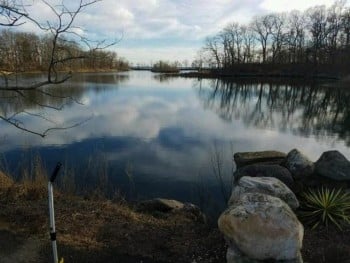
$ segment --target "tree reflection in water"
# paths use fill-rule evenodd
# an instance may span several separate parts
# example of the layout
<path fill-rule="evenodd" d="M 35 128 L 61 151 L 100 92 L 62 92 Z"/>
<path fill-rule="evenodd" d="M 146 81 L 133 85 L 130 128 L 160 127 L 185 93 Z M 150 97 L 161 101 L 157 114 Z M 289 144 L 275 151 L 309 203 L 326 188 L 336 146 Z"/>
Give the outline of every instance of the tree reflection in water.
<path fill-rule="evenodd" d="M 277 81 L 263 81 L 259 82 L 249 81 L 225 80 L 214 79 L 210 80 L 200 80 L 195 84 L 199 97 L 203 103 L 205 108 L 209 108 L 215 111 L 219 116 L 225 120 L 230 121 L 234 119 L 240 119 L 248 126 L 252 126 L 265 129 L 277 129 L 281 131 L 287 131 L 304 136 L 331 137 L 337 136 L 349 146 L 350 144 L 350 90 L 331 87 L 326 87 L 319 83 L 307 83 L 295 82 L 285 83 Z"/>
<path fill-rule="evenodd" d="M 79 120 L 75 123 L 66 125 L 58 123 L 52 116 L 54 112 L 60 111 L 65 107 L 75 103 L 84 105 L 82 98 L 84 93 L 90 90 L 97 93 L 112 88 L 118 88 L 119 84 L 128 80 L 129 76 L 127 75 L 112 73 L 85 73 L 74 75 L 72 79 L 62 84 L 51 86 L 44 86 L 40 88 L 32 90 L 23 90 L 19 91 L 9 90 L 0 90 L 0 124 L 2 120 L 9 123 L 13 123 L 16 127 L 41 136 L 45 136 L 48 131 L 58 129 L 64 129 L 74 127 L 88 120 L 87 119 Z M 26 75 L 21 75 L 8 80 L 21 84 L 22 82 L 26 84 L 40 80 L 41 74 L 28 74 Z M 42 131 L 36 130 L 35 127 L 31 127 L 30 123 L 40 118 L 46 128 Z"/>

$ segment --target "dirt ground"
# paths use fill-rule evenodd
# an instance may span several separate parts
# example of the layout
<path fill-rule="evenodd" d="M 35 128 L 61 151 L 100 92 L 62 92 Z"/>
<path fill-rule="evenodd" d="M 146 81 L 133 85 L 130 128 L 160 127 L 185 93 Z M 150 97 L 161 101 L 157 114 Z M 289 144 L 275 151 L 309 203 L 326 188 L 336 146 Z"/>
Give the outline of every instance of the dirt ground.
<path fill-rule="evenodd" d="M 211 228 L 193 215 L 182 212 L 172 212 L 164 214 L 151 214 L 139 213 L 127 204 L 122 202 L 113 202 L 109 200 L 84 199 L 80 197 L 56 194 L 55 199 L 56 226 L 59 257 L 63 257 L 65 262 L 160 262 L 224 262 L 226 249 L 224 240 L 218 230 Z M 46 189 L 42 188 L 16 185 L 5 188 L 0 188 L 0 262 L 52 262 L 51 247 L 48 231 L 48 210 L 46 196 Z"/>
<path fill-rule="evenodd" d="M 55 191 L 55 205 L 58 251 L 60 258 L 64 257 L 64 262 L 92 262 L 119 262 L 168 263 L 172 262 L 211 263 L 225 262 L 226 245 L 222 236 L 216 228 L 210 227 L 192 213 L 177 212 L 149 214 L 137 212 L 128 204 L 119 200 L 114 201 L 103 199 L 61 195 Z M 14 184 L 5 178 L 0 178 L 0 263 L 21 262 L 29 263 L 52 262 L 51 244 L 49 238 L 47 192 L 45 186 L 22 185 Z M 350 263 L 350 227 L 340 231 L 335 228 L 312 230 L 306 226 L 302 252 L 304 263 Z"/>
<path fill-rule="evenodd" d="M 306 263 L 350 263 L 350 227 L 345 228 L 341 231 L 335 227 L 330 227 L 329 229 L 321 228 L 313 230 L 309 228 L 305 227 L 305 231 L 303 243 L 303 248 L 302 252 L 304 261 Z"/>

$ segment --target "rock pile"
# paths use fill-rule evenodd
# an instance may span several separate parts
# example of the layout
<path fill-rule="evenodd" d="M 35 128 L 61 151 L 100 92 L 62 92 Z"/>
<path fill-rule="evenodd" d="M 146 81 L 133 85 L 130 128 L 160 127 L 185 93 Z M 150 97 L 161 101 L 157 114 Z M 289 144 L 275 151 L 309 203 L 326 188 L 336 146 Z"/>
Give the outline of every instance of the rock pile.
<path fill-rule="evenodd" d="M 287 154 L 275 151 L 235 153 L 234 158 L 236 163 L 235 182 L 227 209 L 223 212 L 218 221 L 219 230 L 223 233 L 228 244 L 227 263 L 260 262 L 267 260 L 292 263 L 302 262 L 301 252 L 304 230 L 302 225 L 297 218 L 293 211 L 299 207 L 299 203 L 294 193 L 301 191 L 306 187 L 324 186 L 333 187 L 349 187 L 350 179 L 350 162 L 340 153 L 336 151 L 331 151 L 323 153 L 317 162 L 313 163 L 306 156 L 295 148 Z"/>

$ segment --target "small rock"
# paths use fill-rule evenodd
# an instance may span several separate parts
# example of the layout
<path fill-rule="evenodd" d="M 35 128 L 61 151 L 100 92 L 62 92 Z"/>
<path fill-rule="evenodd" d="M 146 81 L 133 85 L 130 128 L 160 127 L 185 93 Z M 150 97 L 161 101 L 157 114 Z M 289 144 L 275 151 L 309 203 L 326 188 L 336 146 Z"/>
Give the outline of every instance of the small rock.
<path fill-rule="evenodd" d="M 307 158 L 306 156 L 296 149 L 294 149 L 288 153 L 286 158 L 283 164 L 291 173 L 294 177 L 295 178 L 301 178 L 313 174 L 314 170 L 314 163 Z"/>
<path fill-rule="evenodd" d="M 315 164 L 315 173 L 321 176 L 322 176 L 338 181 L 350 181 L 350 163 L 346 158 L 346 157 L 339 152 L 337 151 L 328 151 L 323 153 L 319 159 Z"/>
<path fill-rule="evenodd" d="M 278 179 L 281 181 L 291 189 L 293 190 L 294 185 L 294 181 L 292 176 L 290 172 L 286 168 L 279 165 L 272 165 L 256 164 L 252 164 L 254 165 L 249 165 L 241 168 L 237 170 L 234 174 L 235 181 L 237 182 L 240 178 L 244 176 L 259 177 L 273 177 Z"/>
<path fill-rule="evenodd" d="M 207 222 L 207 218 L 206 217 L 200 209 L 199 207 L 191 203 L 185 203 L 183 207 L 179 210 L 185 213 L 187 215 L 191 215 L 191 218 L 198 222 L 205 223 Z"/>
<path fill-rule="evenodd" d="M 229 205 L 231 205 L 238 201 L 241 197 L 243 195 L 247 193 L 260 193 L 269 195 L 277 197 L 281 199 L 287 203 L 293 210 L 297 209 L 299 207 L 299 203 L 294 193 L 283 183 L 278 179 L 271 177 L 256 177 L 244 176 L 239 180 L 238 184 L 234 187 L 229 201 Z"/>
<path fill-rule="evenodd" d="M 151 212 L 149 213 L 156 212 L 161 212 L 166 213 L 176 209 L 182 209 L 184 206 L 184 204 L 176 200 L 165 199 L 161 198 L 157 198 L 153 199 L 140 202 L 135 209 L 142 212 Z"/>
<path fill-rule="evenodd" d="M 293 260 L 299 258 L 303 237 L 304 231 L 303 227 L 289 206 L 279 198 L 259 193 L 249 193 L 242 196 L 238 202 L 233 206 L 229 207 L 220 217 L 218 221 L 218 225 L 221 232 L 239 248 L 245 255 L 251 259 L 262 260 L 270 259 L 279 260 Z"/>
<path fill-rule="evenodd" d="M 279 164 L 283 161 L 286 156 L 286 154 L 281 152 L 275 151 L 260 151 L 256 152 L 239 152 L 234 154 L 234 160 L 236 164 L 237 168 L 240 168 L 247 165 L 259 163 L 263 163 L 267 162 L 269 164 Z"/>

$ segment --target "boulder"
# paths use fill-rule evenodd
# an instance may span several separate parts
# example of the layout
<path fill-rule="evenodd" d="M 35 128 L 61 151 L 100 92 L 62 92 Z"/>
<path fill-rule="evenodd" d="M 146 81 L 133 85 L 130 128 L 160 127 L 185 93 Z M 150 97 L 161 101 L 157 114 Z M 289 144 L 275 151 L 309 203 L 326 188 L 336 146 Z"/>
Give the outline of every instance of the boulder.
<path fill-rule="evenodd" d="M 159 198 L 154 198 L 156 199 L 146 200 L 141 202 L 137 205 L 136 210 L 142 212 L 150 212 L 148 213 L 159 212 L 166 213 L 176 209 L 182 209 L 184 206 L 184 204 L 176 200 L 167 199 Z"/>
<path fill-rule="evenodd" d="M 279 164 L 283 161 L 286 156 L 286 154 L 281 152 L 275 151 L 260 151 L 258 152 L 239 152 L 234 154 L 234 160 L 236 164 L 237 168 L 252 164 L 260 163 L 275 164 Z"/>
<path fill-rule="evenodd" d="M 336 189 L 346 189 L 350 187 L 350 182 L 344 181 L 338 181 L 328 178 L 314 174 L 313 175 L 307 176 L 296 180 L 294 185 L 293 192 L 297 194 L 301 193 L 310 188 L 317 188 L 326 187 L 331 189 L 335 188 Z"/>
<path fill-rule="evenodd" d="M 235 181 L 237 182 L 240 178 L 244 176 L 259 177 L 273 177 L 278 179 L 281 181 L 291 189 L 293 190 L 294 185 L 294 181 L 292 176 L 290 172 L 286 168 L 279 165 L 252 164 L 254 165 L 249 165 L 241 168 L 237 170 L 234 174 Z"/>
<path fill-rule="evenodd" d="M 299 203 L 294 193 L 283 183 L 278 179 L 271 177 L 255 177 L 245 176 L 241 178 L 236 186 L 234 186 L 229 202 L 229 206 L 237 202 L 241 197 L 243 195 L 247 193 L 260 193 L 269 195 L 277 197 L 281 199 L 287 203 L 293 210 L 297 209 L 299 207 Z"/>
<path fill-rule="evenodd" d="M 307 158 L 306 156 L 296 149 L 294 149 L 288 153 L 287 156 L 284 161 L 283 164 L 291 173 L 295 179 L 301 178 L 307 176 L 312 175 L 314 171 L 314 163 Z"/>
<path fill-rule="evenodd" d="M 350 163 L 346 158 L 346 157 L 339 152 L 337 151 L 328 151 L 323 153 L 319 159 L 315 164 L 315 173 L 319 175 L 333 180 L 340 181 L 345 181 L 350 182 Z"/>
<path fill-rule="evenodd" d="M 219 228 L 226 238 L 232 241 L 238 248 L 243 253 L 250 259 L 263 260 L 271 259 L 276 260 L 293 260 L 299 257 L 302 244 L 304 230 L 302 225 L 298 220 L 296 216 L 288 205 L 279 198 L 264 194 L 258 193 L 249 193 L 242 196 L 238 202 L 233 206 L 229 207 L 220 217 L 218 221 Z"/>
<path fill-rule="evenodd" d="M 251 259 L 244 255 L 243 255 L 241 251 L 235 247 L 229 246 L 227 250 L 226 257 L 226 262 L 229 263 L 259 263 L 259 261 L 257 260 Z"/>

